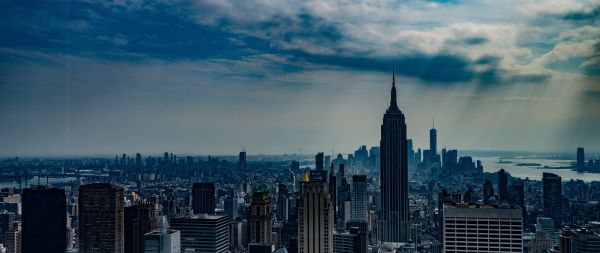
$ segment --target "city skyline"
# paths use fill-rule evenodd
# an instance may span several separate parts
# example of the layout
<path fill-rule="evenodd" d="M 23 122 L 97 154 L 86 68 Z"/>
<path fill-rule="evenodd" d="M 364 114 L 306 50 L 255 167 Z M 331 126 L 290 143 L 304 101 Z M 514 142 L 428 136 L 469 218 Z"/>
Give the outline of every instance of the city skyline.
<path fill-rule="evenodd" d="M 235 4 L 228 2 L 199 1 L 162 3 L 69 2 L 53 4 L 38 2 L 2 3 L 1 13 L 5 20 L 0 29 L 8 39 L 0 41 L 0 140 L 0 155 L 81 155 L 129 152 L 158 153 L 167 150 L 178 153 L 211 154 L 233 154 L 244 147 L 256 154 L 298 153 L 301 148 L 307 153 L 335 149 L 342 153 L 351 152 L 356 144 L 377 145 L 377 109 L 384 107 L 392 60 L 396 61 L 399 102 L 408 118 L 408 135 L 419 148 L 427 145 L 427 132 L 434 117 L 439 132 L 438 147 L 450 146 L 463 149 L 545 151 L 567 151 L 582 146 L 590 150 L 599 150 L 600 138 L 597 130 L 600 102 L 598 84 L 598 3 L 593 1 L 555 1 L 545 4 L 533 1 L 484 1 L 475 3 L 459 1 L 421 1 L 364 3 L 270 2 Z"/>

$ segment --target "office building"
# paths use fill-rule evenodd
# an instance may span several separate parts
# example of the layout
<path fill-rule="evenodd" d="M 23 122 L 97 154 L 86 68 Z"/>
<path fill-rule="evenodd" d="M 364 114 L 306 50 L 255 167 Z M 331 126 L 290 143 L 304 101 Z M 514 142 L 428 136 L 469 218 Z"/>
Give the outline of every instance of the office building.
<path fill-rule="evenodd" d="M 162 230 L 157 230 L 144 234 L 144 253 L 178 253 L 182 252 L 180 242 L 180 231 L 169 229 L 160 229 Z"/>
<path fill-rule="evenodd" d="M 241 151 L 239 154 L 238 161 L 238 168 L 244 170 L 245 170 L 247 166 L 247 162 L 246 153 L 245 151 Z"/>
<path fill-rule="evenodd" d="M 571 238 L 571 253 L 596 253 L 600 252 L 600 235 L 588 229 L 584 228 L 574 229 Z"/>
<path fill-rule="evenodd" d="M 520 207 L 516 206 L 476 205 L 478 204 L 444 204 L 443 211 L 443 248 L 445 253 L 456 252 L 468 252 L 472 253 L 483 252 L 523 252 L 523 240 L 522 236 L 523 232 L 522 213 Z"/>
<path fill-rule="evenodd" d="M 123 188 L 118 187 L 105 183 L 96 183 L 94 184 L 82 185 L 79 189 L 78 205 L 79 209 L 78 219 L 79 253 L 124 253 L 124 207 Z"/>
<path fill-rule="evenodd" d="M 281 183 L 278 184 L 277 206 L 276 215 L 276 219 L 279 221 L 285 221 L 288 219 L 289 215 L 289 192 L 286 185 Z"/>
<path fill-rule="evenodd" d="M 324 169 L 324 153 L 320 152 L 315 156 L 315 166 L 316 170 L 320 171 Z"/>
<path fill-rule="evenodd" d="M 576 164 L 576 170 L 581 172 L 584 171 L 585 171 L 585 155 L 584 148 L 580 147 L 578 149 L 577 147 Z"/>
<path fill-rule="evenodd" d="M 368 185 L 367 180 L 367 175 L 354 175 L 352 178 L 352 187 L 351 208 L 352 206 L 351 213 L 351 220 L 354 221 L 364 221 L 364 222 L 368 221 L 368 214 L 369 210 L 368 205 L 368 194 L 367 189 Z"/>
<path fill-rule="evenodd" d="M 330 199 L 333 213 L 333 222 L 337 221 L 337 180 L 333 163 L 331 163 L 330 166 L 329 174 L 328 179 L 328 191 L 330 195 Z"/>
<path fill-rule="evenodd" d="M 405 117 L 403 113 L 399 110 L 396 99 L 395 73 L 394 71 L 391 93 L 390 107 L 386 110 L 381 127 L 380 154 L 380 173 L 381 209 L 379 217 L 378 232 L 379 241 L 384 242 L 407 242 L 409 237 L 409 223 L 408 176 L 407 139 Z"/>
<path fill-rule="evenodd" d="M 124 212 L 124 242 L 125 252 L 134 253 L 142 253 L 144 250 L 144 235 L 149 232 L 155 230 L 156 221 L 153 203 L 143 201 L 145 202 L 139 202 L 132 206 L 125 207 Z"/>
<path fill-rule="evenodd" d="M 192 190 L 192 207 L 194 214 L 214 214 L 216 206 L 215 187 L 214 183 L 210 182 L 203 183 L 194 183 Z"/>
<path fill-rule="evenodd" d="M 571 239 L 573 232 L 573 230 L 569 228 L 563 228 L 562 230 L 561 228 L 560 239 L 560 243 L 559 252 L 562 253 L 570 253 L 571 251 Z"/>
<path fill-rule="evenodd" d="M 22 214 L 21 218 L 22 224 L 22 232 L 21 236 L 22 244 L 22 253 L 36 253 L 40 252 L 55 253 L 64 253 L 67 248 L 67 222 L 66 197 L 64 189 L 48 188 L 40 186 L 36 188 L 28 188 L 23 190 L 22 201 Z"/>
<path fill-rule="evenodd" d="M 229 239 L 228 218 L 224 216 L 201 214 L 182 217 L 171 218 L 170 223 L 170 229 L 176 230 L 180 231 L 181 245 L 181 252 L 197 252 L 224 253 L 228 252 L 229 244 Z"/>
<path fill-rule="evenodd" d="M 497 180 L 498 186 L 498 192 L 499 204 L 507 204 L 508 202 L 509 197 L 508 184 L 508 176 L 505 170 L 503 169 L 502 169 L 498 171 L 498 182 Z"/>
<path fill-rule="evenodd" d="M 545 234 L 546 237 L 554 247 L 559 245 L 559 238 L 557 238 L 553 219 L 552 218 L 544 217 L 538 217 L 537 219 L 536 226 L 536 230 L 540 230 L 544 231 L 546 235 Z"/>
<path fill-rule="evenodd" d="M 353 229 L 348 232 L 337 232 L 333 234 L 333 253 L 367 253 L 367 245 L 366 234 L 362 233 L 357 229 Z"/>
<path fill-rule="evenodd" d="M 562 205 L 561 201 L 562 193 L 562 187 L 561 178 L 555 174 L 544 172 L 542 180 L 543 184 L 543 213 L 545 217 L 551 218 L 554 220 L 555 228 L 560 228 L 562 224 Z"/>
<path fill-rule="evenodd" d="M 490 180 L 486 180 L 483 186 L 483 200 L 484 204 L 494 204 L 495 200 L 495 195 L 493 185 L 491 181 Z"/>
<path fill-rule="evenodd" d="M 253 193 L 251 206 L 250 229 L 250 243 L 261 244 L 266 244 L 271 245 L 273 241 L 272 242 L 271 211 L 271 201 L 267 190 L 265 186 L 261 186 L 257 191 Z"/>
<path fill-rule="evenodd" d="M 536 230 L 535 234 L 531 241 L 529 243 L 528 252 L 531 253 L 546 253 L 550 252 L 553 248 L 551 241 L 552 240 L 548 238 L 548 235 L 546 231 L 540 230 Z"/>
<path fill-rule="evenodd" d="M 330 196 L 324 183 L 317 179 L 303 180 L 302 187 L 302 197 L 298 207 L 298 253 L 333 253 L 333 229 L 334 223 L 333 216 L 333 212 L 330 200 Z"/>
<path fill-rule="evenodd" d="M 430 130 L 430 140 L 429 159 L 430 163 L 433 164 L 437 162 L 437 129 L 436 131 L 434 124 Z"/>

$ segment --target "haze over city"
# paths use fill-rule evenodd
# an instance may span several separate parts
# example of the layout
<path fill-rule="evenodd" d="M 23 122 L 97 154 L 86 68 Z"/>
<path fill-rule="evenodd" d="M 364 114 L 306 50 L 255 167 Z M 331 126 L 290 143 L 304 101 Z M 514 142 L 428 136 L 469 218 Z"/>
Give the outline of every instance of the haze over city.
<path fill-rule="evenodd" d="M 600 145 L 599 33 L 599 3 L 595 1 L 311 1 L 133 1 L 1 2 L 0 47 L 0 155 L 73 155 L 136 152 L 158 154 L 165 150 L 193 154 L 234 154 L 243 147 L 254 154 L 312 153 L 322 150 L 349 153 L 358 144 L 378 145 L 381 108 L 386 107 L 393 60 L 396 65 L 399 104 L 407 118 L 408 136 L 419 146 L 427 145 L 427 131 L 435 120 L 440 145 L 466 149 L 570 152 L 580 145 L 597 152 Z"/>

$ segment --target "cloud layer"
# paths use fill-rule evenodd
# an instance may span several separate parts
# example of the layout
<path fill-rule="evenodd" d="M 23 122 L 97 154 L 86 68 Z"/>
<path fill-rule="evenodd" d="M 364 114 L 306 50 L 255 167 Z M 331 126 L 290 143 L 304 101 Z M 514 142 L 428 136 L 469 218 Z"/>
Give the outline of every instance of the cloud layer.
<path fill-rule="evenodd" d="M 600 150 L 600 136 L 593 126 L 597 125 L 600 84 L 600 2 L 587 0 L 551 1 L 390 1 L 203 0 L 199 1 L 69 1 L 54 3 L 39 1 L 0 1 L 0 31 L 4 39 L 0 41 L 0 108 L 3 116 L 0 136 L 18 145 L 0 146 L 0 154 L 43 153 L 55 146 L 59 152 L 112 152 L 113 147 L 159 153 L 164 147 L 152 147 L 160 143 L 181 151 L 196 152 L 196 142 L 208 137 L 201 152 L 226 152 L 251 143 L 262 152 L 296 151 L 300 147 L 314 151 L 338 147 L 349 152 L 355 144 L 376 144 L 378 116 L 386 101 L 372 102 L 377 96 L 385 98 L 392 60 L 403 83 L 402 94 L 407 115 L 413 115 L 412 132 L 417 144 L 426 144 L 423 134 L 433 116 L 448 130 L 446 145 L 462 148 L 561 150 L 588 144 Z M 168 141 L 138 141 L 162 132 L 174 126 L 181 135 L 171 133 Z M 356 117 L 370 119 L 369 123 L 356 122 L 350 117 L 333 116 L 353 109 L 364 113 Z M 241 130 L 235 127 L 222 128 L 223 123 L 238 126 L 257 138 L 230 135 Z M 269 134 L 278 134 L 286 143 L 271 143 Z M 244 118 L 239 110 L 263 116 Z M 356 126 L 340 132 L 337 123 Z M 274 126 L 283 126 L 292 130 L 293 137 Z M 53 137 L 39 125 L 46 125 L 56 133 Z M 128 142 L 106 141 L 108 135 Z M 91 138 L 95 144 L 83 143 L 82 138 Z M 118 121 L 118 127 L 100 119 Z M 166 125 L 160 119 L 183 124 Z M 311 118 L 323 123 L 313 125 Z M 544 131 L 533 130 L 550 126 Z"/>

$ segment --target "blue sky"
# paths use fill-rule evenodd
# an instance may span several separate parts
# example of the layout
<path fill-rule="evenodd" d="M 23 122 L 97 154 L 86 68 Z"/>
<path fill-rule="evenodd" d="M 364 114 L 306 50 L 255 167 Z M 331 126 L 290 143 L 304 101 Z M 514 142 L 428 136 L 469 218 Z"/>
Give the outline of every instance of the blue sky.
<path fill-rule="evenodd" d="M 554 151 L 571 150 L 578 146 L 600 150 L 600 41 L 600 2 L 583 0 L 517 1 L 287 1 L 268 0 L 248 1 L 0 1 L 0 141 L 0 154 L 106 154 L 128 152 L 158 153 L 164 151 L 198 154 L 231 154 L 244 147 L 251 153 L 283 153 L 329 151 L 349 152 L 361 144 L 374 145 L 378 143 L 380 120 L 388 101 L 392 60 L 396 63 L 399 87 L 399 105 L 407 117 L 408 132 L 418 146 L 425 146 L 432 118 L 436 119 L 440 144 L 450 148 Z"/>

